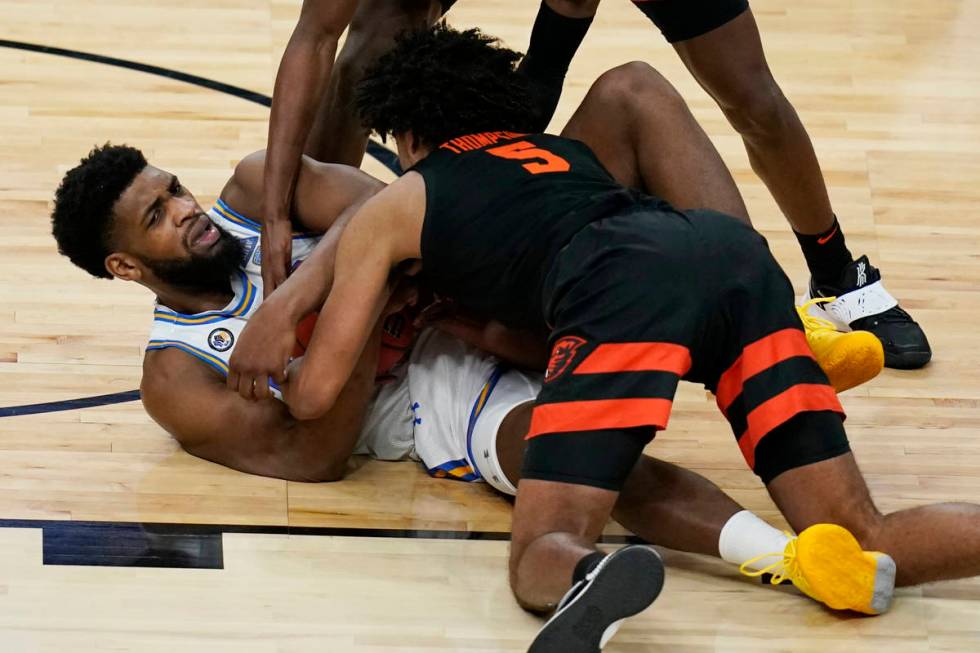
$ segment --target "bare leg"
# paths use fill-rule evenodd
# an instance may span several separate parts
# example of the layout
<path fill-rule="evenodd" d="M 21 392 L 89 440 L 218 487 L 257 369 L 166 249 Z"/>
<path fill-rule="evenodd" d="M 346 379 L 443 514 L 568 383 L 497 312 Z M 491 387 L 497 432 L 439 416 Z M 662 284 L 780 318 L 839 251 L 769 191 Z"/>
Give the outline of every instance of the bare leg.
<path fill-rule="evenodd" d="M 595 545 L 608 519 L 617 496 L 617 492 L 593 487 L 548 481 L 524 479 L 520 481 L 513 517 L 510 569 L 511 586 L 518 603 L 526 609 L 542 612 L 553 608 L 571 585 L 575 566 L 585 556 L 596 551 Z"/>
<path fill-rule="evenodd" d="M 796 231 L 803 234 L 822 233 L 831 227 L 834 219 L 824 179 L 811 142 L 794 108 L 783 94 L 772 75 L 765 58 L 757 25 L 750 9 L 721 27 L 701 36 L 673 44 L 679 56 L 702 87 L 714 98 L 732 125 L 742 137 L 753 168 L 767 186 L 782 211 Z"/>
<path fill-rule="evenodd" d="M 913 585 L 931 581 L 980 575 L 980 506 L 960 503 L 934 504 L 882 515 L 874 505 L 865 482 L 852 454 L 848 453 L 838 457 L 785 472 L 771 481 L 768 486 L 770 494 L 791 525 L 798 532 L 815 523 L 836 523 L 850 530 L 866 550 L 877 550 L 888 554 L 896 561 L 898 585 Z"/>
<path fill-rule="evenodd" d="M 719 556 L 718 544 L 722 529 L 731 517 L 743 508 L 703 476 L 645 455 L 640 459 L 628 478 L 614 507 L 613 516 L 618 522 L 648 542 L 677 550 L 715 556 Z M 524 437 L 528 430 L 533 403 L 527 403 L 513 409 L 503 421 L 498 433 L 497 444 L 498 459 L 507 478 L 515 485 L 520 477 L 521 464 L 526 444 Z"/>
<path fill-rule="evenodd" d="M 338 58 L 331 78 L 329 90 L 325 95 L 307 141 L 305 153 L 318 160 L 359 166 L 363 158 L 369 134 L 361 125 L 354 109 L 354 91 L 365 70 L 382 54 L 392 46 L 397 35 L 407 29 L 433 24 L 441 14 L 442 6 L 439 0 L 362 0 L 348 30 L 347 38 Z"/>
<path fill-rule="evenodd" d="M 658 73 L 646 63 L 633 62 L 613 69 L 600 76 L 562 132 L 563 136 L 580 140 L 590 146 L 602 163 L 620 183 L 659 196 L 680 209 L 710 208 L 748 221 L 748 212 L 729 171 L 720 156 L 675 89 Z"/>

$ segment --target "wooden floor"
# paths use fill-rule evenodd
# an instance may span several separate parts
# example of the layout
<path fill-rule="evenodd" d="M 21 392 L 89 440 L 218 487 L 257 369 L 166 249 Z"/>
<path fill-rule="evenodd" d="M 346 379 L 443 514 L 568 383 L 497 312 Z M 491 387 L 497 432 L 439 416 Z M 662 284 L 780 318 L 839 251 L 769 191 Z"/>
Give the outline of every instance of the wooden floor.
<path fill-rule="evenodd" d="M 869 254 L 885 271 L 887 285 L 924 326 L 935 350 L 934 363 L 918 372 L 891 372 L 843 397 L 852 444 L 882 510 L 942 500 L 980 501 L 980 215 L 980 3 L 975 0 L 757 0 L 753 5 L 775 74 L 810 130 L 853 252 Z M 142 569 L 43 565 L 40 521 L 0 530 L 0 651 L 224 651 L 245 652 L 522 651 L 539 623 L 513 605 L 505 580 L 506 542 L 240 533 L 223 535 L 224 569 Z M 268 109 L 227 95 L 135 71 L 0 47 L 0 407 L 71 399 L 135 389 L 150 318 L 151 296 L 137 285 L 92 280 L 58 256 L 48 230 L 49 199 L 63 172 L 95 144 L 109 140 L 141 146 L 155 164 L 177 171 L 203 203 L 211 201 L 239 157 L 264 145 Z M 364 462 L 340 484 L 305 485 L 247 476 L 192 458 L 151 422 L 138 403 L 0 418 L 0 520 L 68 520 L 445 530 L 505 531 L 510 506 L 484 487 L 430 479 L 411 463 Z M 790 591 L 761 588 L 719 562 L 672 553 L 666 593 L 651 611 L 627 624 L 608 651 L 980 651 L 980 580 L 902 590 L 891 614 L 876 619 L 841 618 Z M 0 37 L 157 64 L 269 94 L 278 59 L 298 11 L 299 1 L 0 0 Z M 796 243 L 770 197 L 749 167 L 740 141 L 652 27 L 624 0 L 607 0 L 570 73 L 554 127 L 562 125 L 595 77 L 609 67 L 635 58 L 651 62 L 678 86 L 733 169 L 756 222 L 799 287 L 806 279 Z M 706 474 L 749 508 L 782 525 L 762 486 L 744 467 L 726 427 L 703 392 L 689 386 L 679 396 L 669 431 L 656 439 L 655 454 Z M 528 0 L 463 0 L 450 16 L 456 26 L 478 25 L 523 49 L 537 4 Z M 376 162 L 367 163 L 369 171 L 391 178 Z"/>

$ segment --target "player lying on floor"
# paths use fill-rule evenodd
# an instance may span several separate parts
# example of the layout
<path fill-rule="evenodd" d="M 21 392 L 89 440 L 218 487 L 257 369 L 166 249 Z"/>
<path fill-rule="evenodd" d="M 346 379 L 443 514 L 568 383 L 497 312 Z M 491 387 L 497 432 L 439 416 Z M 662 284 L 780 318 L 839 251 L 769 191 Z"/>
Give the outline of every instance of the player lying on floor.
<path fill-rule="evenodd" d="M 548 334 L 553 357 L 534 407 L 513 517 L 510 579 L 520 604 L 538 610 L 559 607 L 530 650 L 595 651 L 622 619 L 642 610 L 659 595 L 664 573 L 658 557 L 647 547 L 627 547 L 607 557 L 594 546 L 646 444 L 666 425 L 678 380 L 703 384 L 714 393 L 748 464 L 761 478 L 783 514 L 797 532 L 822 522 L 843 525 L 868 549 L 886 553 L 867 557 L 866 577 L 884 579 L 897 572 L 901 584 L 980 574 L 980 505 L 936 504 L 882 515 L 875 506 L 847 441 L 839 401 L 806 345 L 801 321 L 791 306 L 794 291 L 758 233 L 736 219 L 710 210 L 678 210 L 660 198 L 629 190 L 615 180 L 583 142 L 548 135 L 519 133 L 531 108 L 523 100 L 524 79 L 514 69 L 519 56 L 477 32 L 441 27 L 407 36 L 368 73 L 358 89 L 358 105 L 366 127 L 395 138 L 404 175 L 362 205 L 340 238 L 332 286 L 305 355 L 289 363 L 284 398 L 295 416 L 312 419 L 330 408 L 357 361 L 396 270 L 420 268 L 432 290 L 479 315 L 493 316 L 509 326 Z M 262 371 L 280 374 L 283 361 Z"/>
<path fill-rule="evenodd" d="M 322 301 L 326 288 L 309 290 L 330 277 L 338 235 L 354 209 L 385 186 L 360 170 L 304 160 L 296 192 L 296 225 L 292 262 L 305 264 L 263 304 L 258 246 L 263 152 L 245 158 L 223 190 L 217 205 L 206 214 L 174 176 L 146 164 L 139 152 L 122 146 L 99 148 L 66 176 L 57 196 L 53 230 L 63 254 L 95 276 L 135 281 L 149 288 L 158 300 L 141 383 L 146 410 L 190 453 L 250 473 L 302 481 L 341 479 L 352 452 L 388 459 L 420 458 L 432 474 L 470 480 L 485 479 L 502 492 L 513 494 L 519 475 L 530 405 L 541 384 L 537 376 L 498 366 L 497 360 L 443 334 L 427 329 L 416 341 L 406 364 L 380 371 L 392 381 L 376 387 L 379 329 L 334 408 L 318 420 L 296 421 L 280 401 L 248 401 L 226 386 L 225 375 L 246 323 L 260 312 L 273 327 L 270 342 L 257 334 L 258 349 L 293 348 L 296 320 Z M 565 131 L 583 139 L 611 144 L 618 172 L 631 183 L 662 186 L 665 174 L 673 180 L 675 201 L 695 204 L 741 203 L 732 181 L 675 91 L 647 66 L 623 66 L 600 77 Z M 670 464 L 643 457 L 615 516 L 631 529 L 668 547 L 718 556 L 736 564 L 795 545 L 800 551 L 825 549 L 826 534 L 815 530 L 791 546 L 787 537 L 744 510 L 706 479 Z M 793 576 L 811 595 L 839 607 L 870 609 L 871 594 L 845 605 L 804 579 L 818 561 Z M 611 109 L 631 118 L 609 126 L 602 118 Z M 660 145 L 649 157 L 636 149 L 647 137 Z M 750 565 L 758 568 L 783 561 L 777 556 Z M 389 333 L 387 339 L 404 343 L 405 333 Z M 386 325 L 396 331 L 400 314 Z M 658 524 L 657 532 L 647 532 L 647 524 Z"/>

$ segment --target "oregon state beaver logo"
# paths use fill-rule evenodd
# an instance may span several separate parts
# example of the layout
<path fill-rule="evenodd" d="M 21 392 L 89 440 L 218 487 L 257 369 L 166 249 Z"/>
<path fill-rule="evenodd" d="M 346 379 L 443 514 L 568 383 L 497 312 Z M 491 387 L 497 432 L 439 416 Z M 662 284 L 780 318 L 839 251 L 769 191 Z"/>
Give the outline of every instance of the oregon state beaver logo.
<path fill-rule="evenodd" d="M 557 378 L 566 371 L 574 359 L 577 351 L 582 345 L 586 343 L 585 339 L 575 336 L 565 336 L 556 341 L 553 347 L 544 380 L 546 382 L 550 382 Z"/>

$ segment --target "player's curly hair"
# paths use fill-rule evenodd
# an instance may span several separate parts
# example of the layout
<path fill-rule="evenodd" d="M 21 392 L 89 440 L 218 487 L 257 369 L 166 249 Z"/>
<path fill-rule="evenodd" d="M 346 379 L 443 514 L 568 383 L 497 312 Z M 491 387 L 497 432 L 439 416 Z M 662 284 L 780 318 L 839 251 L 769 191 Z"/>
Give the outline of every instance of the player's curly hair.
<path fill-rule="evenodd" d="M 114 277 L 105 269 L 104 260 L 111 252 L 109 243 L 112 229 L 112 209 L 119 198 L 148 163 L 140 150 L 128 146 L 106 144 L 91 150 L 79 165 L 67 172 L 55 194 L 52 216 L 52 232 L 57 242 L 59 252 L 70 259 L 74 264 L 96 277 L 110 279 Z"/>
<path fill-rule="evenodd" d="M 529 131 L 534 118 L 534 107 L 525 77 L 515 69 L 522 56 L 520 53 L 500 46 L 498 40 L 474 28 L 460 32 L 441 23 L 429 29 L 408 32 L 399 37 L 394 47 L 369 68 L 357 88 L 356 104 L 363 126 L 383 136 L 411 131 L 423 144 L 434 147 L 461 135 L 489 131 Z"/>

